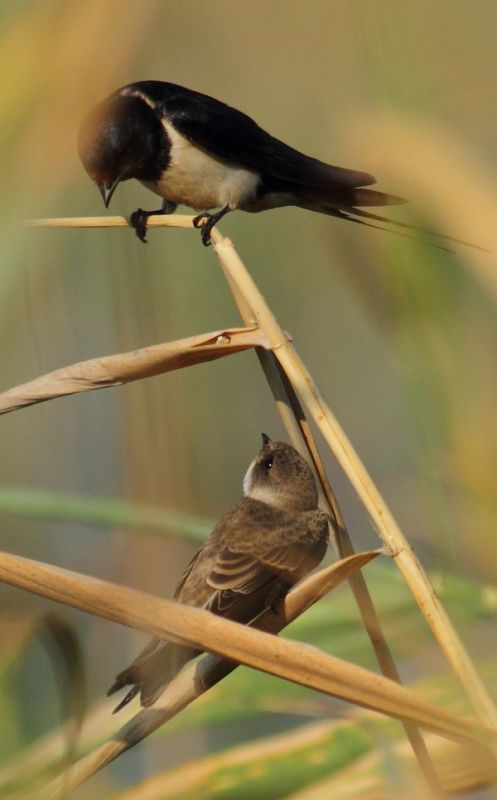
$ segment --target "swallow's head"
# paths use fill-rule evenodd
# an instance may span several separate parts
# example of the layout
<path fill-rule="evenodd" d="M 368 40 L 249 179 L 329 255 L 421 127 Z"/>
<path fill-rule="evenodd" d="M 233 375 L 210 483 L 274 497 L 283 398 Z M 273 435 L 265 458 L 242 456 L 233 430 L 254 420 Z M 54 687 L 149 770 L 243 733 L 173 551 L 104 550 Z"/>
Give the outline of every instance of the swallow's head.
<path fill-rule="evenodd" d="M 244 494 L 253 499 L 291 511 L 305 511 L 317 508 L 318 496 L 316 485 L 313 474 L 308 464 L 293 447 L 283 442 L 273 442 L 263 433 L 263 446 L 259 453 L 250 466 L 244 478 L 243 486 Z"/>
<path fill-rule="evenodd" d="M 131 178 L 147 181 L 156 181 L 167 164 L 169 147 L 166 134 L 155 111 L 141 96 L 123 95 L 118 92 L 95 107 L 83 120 L 78 135 L 78 150 L 81 161 L 89 176 L 98 186 L 107 208 L 118 183 Z"/>

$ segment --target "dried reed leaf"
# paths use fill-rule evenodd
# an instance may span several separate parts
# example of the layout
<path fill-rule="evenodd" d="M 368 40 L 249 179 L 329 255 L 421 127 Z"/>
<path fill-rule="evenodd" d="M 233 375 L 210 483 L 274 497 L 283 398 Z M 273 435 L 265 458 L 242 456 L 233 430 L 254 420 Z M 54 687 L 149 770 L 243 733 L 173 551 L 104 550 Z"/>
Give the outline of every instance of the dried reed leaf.
<path fill-rule="evenodd" d="M 256 326 L 242 328 L 232 328 L 147 347 L 135 351 L 87 360 L 53 371 L 29 382 L 0 393 L 0 414 L 58 397 L 115 386 L 223 357 L 255 347 L 264 347 L 266 343 L 263 336 Z"/>

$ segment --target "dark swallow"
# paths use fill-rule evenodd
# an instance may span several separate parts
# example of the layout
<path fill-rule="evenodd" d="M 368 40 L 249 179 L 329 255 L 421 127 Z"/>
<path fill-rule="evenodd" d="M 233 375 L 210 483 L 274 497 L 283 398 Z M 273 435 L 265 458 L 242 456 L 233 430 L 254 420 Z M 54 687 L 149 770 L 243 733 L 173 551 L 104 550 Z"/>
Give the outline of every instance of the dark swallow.
<path fill-rule="evenodd" d="M 303 154 L 270 135 L 245 114 L 209 96 L 169 83 L 157 81 L 145 81 L 130 84 L 118 90 L 93 109 L 81 125 L 78 142 L 79 154 L 86 171 L 99 188 L 107 208 L 119 183 L 134 177 L 163 199 L 162 208 L 151 211 L 137 210 L 131 216 L 130 221 L 140 239 L 145 241 L 148 216 L 155 214 L 170 214 L 180 203 L 202 212 L 194 219 L 194 225 L 201 229 L 202 241 L 208 246 L 212 228 L 225 214 L 234 209 L 256 212 L 284 206 L 294 206 L 358 222 L 352 215 L 368 216 L 357 207 L 382 206 L 404 202 L 401 198 L 366 188 L 377 181 L 371 174 L 330 165 Z"/>
<path fill-rule="evenodd" d="M 327 549 L 329 532 L 327 515 L 318 508 L 318 495 L 314 478 L 310 467 L 294 448 L 285 443 L 272 441 L 263 433 L 263 447 L 248 469 L 243 482 L 243 497 L 218 523 L 186 569 L 173 596 L 178 602 L 206 609 L 225 618 L 248 624 L 277 603 L 295 583 L 320 563 Z M 193 647 L 170 643 L 154 638 L 126 670 L 118 675 L 108 694 L 131 684 L 131 689 L 115 709 L 120 710 L 140 691 L 142 705 L 149 706 L 155 701 L 169 682 L 189 660 L 201 653 Z"/>

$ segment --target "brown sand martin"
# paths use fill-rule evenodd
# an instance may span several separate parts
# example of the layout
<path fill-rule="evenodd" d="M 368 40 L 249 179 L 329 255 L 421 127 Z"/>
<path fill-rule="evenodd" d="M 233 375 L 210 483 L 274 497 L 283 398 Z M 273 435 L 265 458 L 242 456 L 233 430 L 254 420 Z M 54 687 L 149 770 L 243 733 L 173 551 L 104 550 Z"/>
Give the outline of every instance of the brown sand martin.
<path fill-rule="evenodd" d="M 152 211 L 136 210 L 129 219 L 140 240 L 145 241 L 148 217 L 153 214 L 170 214 L 182 203 L 201 212 L 193 224 L 201 229 L 203 244 L 209 245 L 211 228 L 228 212 L 235 209 L 257 212 L 284 206 L 294 206 L 369 225 L 355 217 L 367 217 L 385 222 L 385 218 L 362 211 L 358 207 L 383 206 L 405 202 L 402 198 L 367 188 L 377 180 L 370 173 L 330 165 L 300 152 L 272 136 L 247 115 L 212 97 L 171 83 L 150 80 L 133 83 L 120 88 L 90 111 L 81 125 L 78 138 L 79 155 L 85 169 L 100 191 L 107 208 L 119 183 L 134 178 L 163 199 L 162 208 Z M 219 209 L 214 213 L 206 213 L 210 209 Z"/>
<path fill-rule="evenodd" d="M 273 442 L 263 433 L 263 447 L 249 467 L 244 479 L 242 499 L 223 516 L 188 566 L 175 590 L 174 597 L 178 602 L 206 609 L 225 618 L 247 624 L 255 620 L 261 613 L 275 605 L 295 583 L 320 563 L 327 549 L 329 534 L 328 516 L 318 508 L 318 494 L 313 474 L 308 464 L 292 446 L 282 442 Z M 118 675 L 108 694 L 131 684 L 131 689 L 115 709 L 120 710 L 140 691 L 142 705 L 150 706 L 182 667 L 201 652 L 193 647 L 169 643 L 154 637 L 127 669 Z"/>

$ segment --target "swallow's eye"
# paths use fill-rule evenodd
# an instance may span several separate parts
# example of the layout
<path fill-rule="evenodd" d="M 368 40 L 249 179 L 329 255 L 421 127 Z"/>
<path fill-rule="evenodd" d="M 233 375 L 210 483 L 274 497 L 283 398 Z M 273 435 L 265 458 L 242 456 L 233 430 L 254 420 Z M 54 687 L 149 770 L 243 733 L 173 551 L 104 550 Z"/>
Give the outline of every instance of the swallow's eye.
<path fill-rule="evenodd" d="M 262 464 L 263 468 L 267 471 L 269 471 L 273 465 L 273 457 L 272 455 L 267 457 L 262 461 Z"/>

